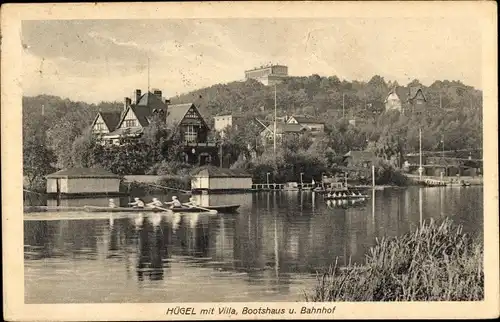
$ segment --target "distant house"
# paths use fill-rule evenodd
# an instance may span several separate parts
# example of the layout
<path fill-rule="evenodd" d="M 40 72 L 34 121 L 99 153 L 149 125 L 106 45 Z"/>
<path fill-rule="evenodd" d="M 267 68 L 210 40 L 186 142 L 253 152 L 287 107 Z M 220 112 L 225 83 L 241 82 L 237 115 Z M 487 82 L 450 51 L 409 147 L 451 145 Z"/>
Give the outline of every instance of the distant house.
<path fill-rule="evenodd" d="M 277 143 L 281 143 L 284 137 L 298 137 L 303 134 L 308 133 L 312 134 L 312 138 L 314 141 L 314 136 L 319 134 L 324 133 L 325 122 L 309 116 L 295 115 L 289 116 L 277 117 L 276 130 L 276 139 Z M 274 122 L 264 122 L 257 120 L 263 127 L 261 134 L 262 145 L 266 145 L 273 144 L 274 136 Z"/>
<path fill-rule="evenodd" d="M 289 124 L 299 124 L 302 128 L 306 129 L 314 134 L 319 133 L 324 133 L 324 130 L 325 122 L 312 117 L 306 116 L 291 116 L 285 121 Z"/>
<path fill-rule="evenodd" d="M 242 114 L 235 114 L 237 113 L 233 114 L 219 115 L 214 117 L 214 130 L 220 133 L 223 133 L 223 129 L 224 130 L 228 128 L 233 127 L 237 130 L 238 130 L 239 125 L 240 127 L 243 120 L 244 119 Z"/>
<path fill-rule="evenodd" d="M 387 97 L 384 102 L 386 111 L 390 110 L 394 110 L 402 112 L 418 112 L 422 111 L 425 106 L 427 100 L 423 92 L 423 90 L 420 86 L 407 88 L 396 86 L 389 93 Z"/>
<path fill-rule="evenodd" d="M 47 182 L 47 193 L 51 194 L 84 195 L 111 195 L 119 193 L 119 186 L 121 177 L 106 170 L 97 168 L 70 168 L 68 169 L 64 169 L 46 176 Z"/>
<path fill-rule="evenodd" d="M 348 167 L 352 167 L 369 168 L 374 165 L 378 158 L 373 152 L 369 151 L 350 151 L 343 156 L 343 160 L 344 166 Z"/>
<path fill-rule="evenodd" d="M 170 100 L 163 100 L 161 90 L 155 90 L 141 95 L 141 90 L 137 89 L 135 92 L 135 104 L 126 96 L 122 112 L 107 113 L 99 112 L 92 125 L 92 132 L 96 134 L 101 142 L 115 144 L 120 144 L 121 139 L 125 138 L 132 139 L 140 137 L 155 117 L 162 121 L 174 131 L 172 133 L 179 134 L 184 146 L 183 159 L 187 162 L 193 164 L 202 164 L 211 163 L 213 156 L 217 156 L 217 151 L 215 143 L 207 142 L 208 134 L 210 130 L 206 122 L 193 103 L 180 104 L 170 105 Z"/>
<path fill-rule="evenodd" d="M 282 143 L 284 138 L 297 137 L 306 132 L 307 130 L 299 124 L 276 122 L 276 141 L 278 144 Z M 266 146 L 274 143 L 274 122 L 269 122 L 271 123 L 265 124 L 265 127 L 260 134 L 261 138 L 262 145 Z"/>

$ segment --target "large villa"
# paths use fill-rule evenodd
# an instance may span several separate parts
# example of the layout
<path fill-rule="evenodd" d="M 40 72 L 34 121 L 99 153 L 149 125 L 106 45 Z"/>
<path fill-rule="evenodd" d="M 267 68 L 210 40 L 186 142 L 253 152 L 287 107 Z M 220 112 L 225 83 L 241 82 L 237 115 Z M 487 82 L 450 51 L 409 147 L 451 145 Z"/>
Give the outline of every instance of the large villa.
<path fill-rule="evenodd" d="M 136 89 L 134 100 L 125 97 L 122 111 L 113 111 L 109 112 L 99 111 L 92 124 L 92 131 L 98 138 L 102 144 L 119 144 L 123 138 L 133 139 L 141 136 L 145 128 L 149 126 L 155 117 L 160 119 L 182 137 L 184 146 L 183 157 L 185 161 L 191 164 L 201 165 L 210 164 L 214 158 L 217 158 L 217 149 L 214 143 L 207 142 L 208 134 L 210 130 L 207 124 L 193 103 L 179 104 L 171 105 L 170 101 L 162 98 L 162 91 L 156 90 L 142 94 L 140 89 Z"/>

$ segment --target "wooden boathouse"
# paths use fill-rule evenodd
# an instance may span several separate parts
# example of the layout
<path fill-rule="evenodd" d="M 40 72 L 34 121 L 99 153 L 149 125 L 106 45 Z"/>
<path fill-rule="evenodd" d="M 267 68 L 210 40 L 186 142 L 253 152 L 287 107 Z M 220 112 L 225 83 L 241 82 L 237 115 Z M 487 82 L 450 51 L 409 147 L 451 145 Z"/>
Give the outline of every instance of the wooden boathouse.
<path fill-rule="evenodd" d="M 209 165 L 207 166 L 203 166 L 196 169 L 191 172 L 191 188 L 193 193 L 208 192 L 219 192 L 223 193 L 234 192 L 244 192 L 251 191 L 252 187 L 252 176 L 244 171 L 235 169 L 220 168 Z"/>
<path fill-rule="evenodd" d="M 120 185 L 121 177 L 104 169 L 96 168 L 68 168 L 53 173 L 46 176 L 47 182 L 46 190 L 48 194 L 60 196 L 77 196 L 116 195 L 120 194 Z"/>

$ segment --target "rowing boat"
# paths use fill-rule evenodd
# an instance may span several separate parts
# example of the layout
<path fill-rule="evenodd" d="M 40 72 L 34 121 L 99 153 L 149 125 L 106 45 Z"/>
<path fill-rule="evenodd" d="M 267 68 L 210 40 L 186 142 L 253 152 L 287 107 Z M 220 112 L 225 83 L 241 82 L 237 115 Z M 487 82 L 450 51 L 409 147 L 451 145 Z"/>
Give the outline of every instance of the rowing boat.
<path fill-rule="evenodd" d="M 163 212 L 168 211 L 186 213 L 201 213 L 208 212 L 199 208 L 193 207 L 187 207 L 169 208 L 165 210 L 164 209 L 152 208 L 147 207 L 147 208 L 120 207 L 110 208 L 112 207 L 85 206 L 84 209 L 88 212 Z M 220 206 L 207 206 L 202 208 L 210 210 L 215 210 L 222 213 L 231 213 L 236 211 L 241 205 L 222 205 Z"/>
<path fill-rule="evenodd" d="M 324 199 L 327 200 L 344 200 L 361 199 L 368 198 L 368 195 L 347 195 L 343 196 L 325 196 Z"/>

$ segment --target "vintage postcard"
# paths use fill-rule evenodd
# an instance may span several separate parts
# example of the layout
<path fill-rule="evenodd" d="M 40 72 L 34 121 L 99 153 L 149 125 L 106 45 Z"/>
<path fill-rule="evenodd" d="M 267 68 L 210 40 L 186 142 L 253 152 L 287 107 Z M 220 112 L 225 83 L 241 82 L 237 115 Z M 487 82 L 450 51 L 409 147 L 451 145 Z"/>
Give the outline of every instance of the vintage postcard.
<path fill-rule="evenodd" d="M 1 6 L 1 134 L 4 319 L 14 321 L 400 318 L 493 318 L 499 315 L 498 139 L 496 3 L 492 2 L 330 2 L 224 2 L 12 4 Z"/>

